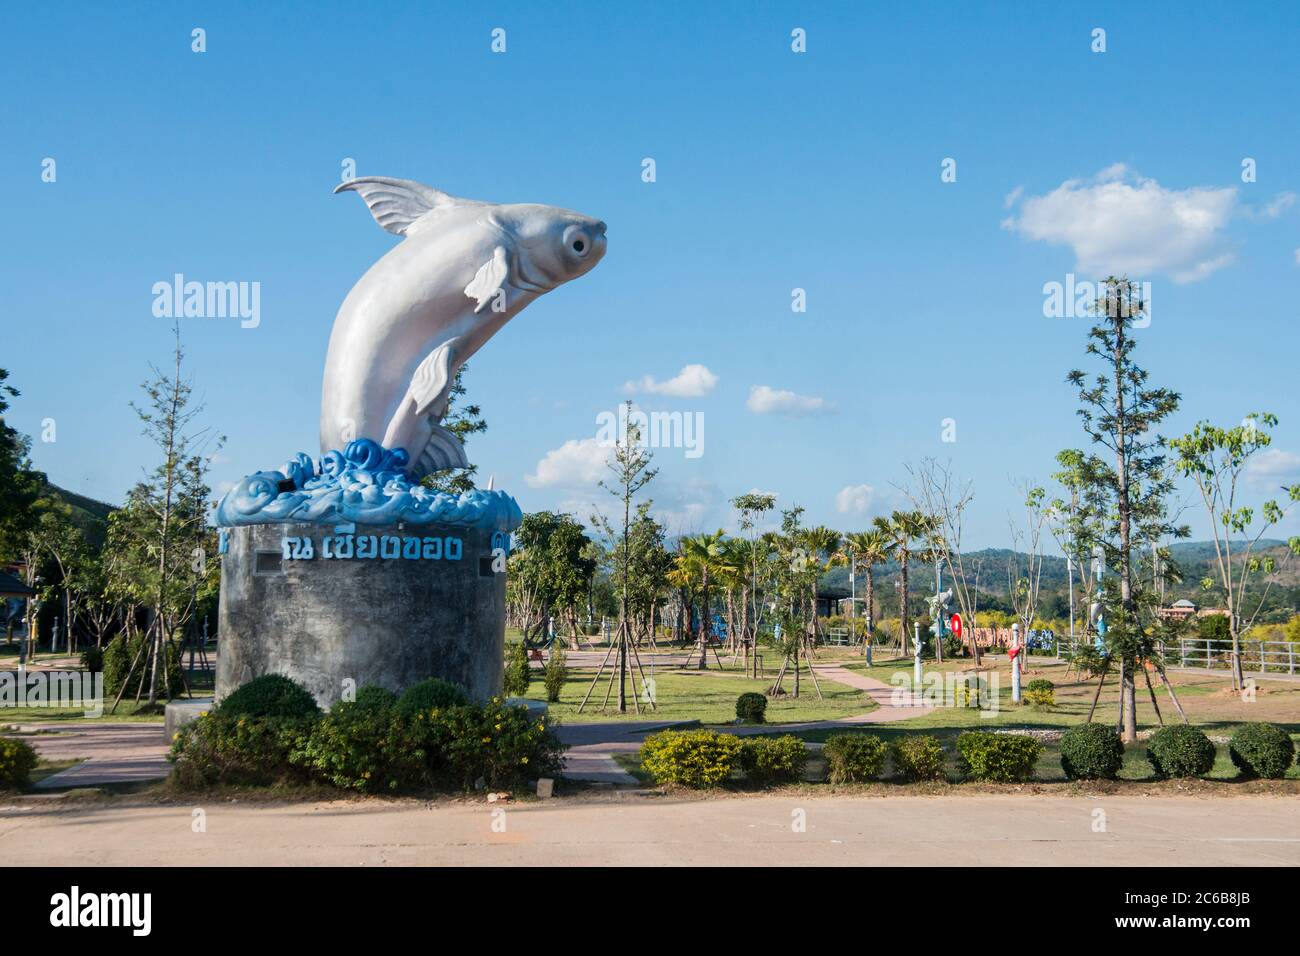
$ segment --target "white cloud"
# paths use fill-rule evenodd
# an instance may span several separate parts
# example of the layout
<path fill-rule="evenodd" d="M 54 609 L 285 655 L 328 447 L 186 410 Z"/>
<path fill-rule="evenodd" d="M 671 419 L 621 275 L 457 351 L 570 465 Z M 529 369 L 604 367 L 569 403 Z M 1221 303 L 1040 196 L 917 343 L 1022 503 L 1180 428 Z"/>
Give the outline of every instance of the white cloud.
<path fill-rule="evenodd" d="M 1002 225 L 1030 239 L 1072 247 L 1077 261 L 1077 271 L 1092 275 L 1125 274 L 1143 280 L 1156 272 L 1169 273 L 1176 282 L 1195 282 L 1232 261 L 1233 255 L 1224 248 L 1223 230 L 1233 214 L 1238 198 L 1236 188 L 1193 187 L 1181 190 L 1164 188 L 1155 180 L 1139 176 L 1121 163 L 1108 167 L 1091 180 L 1068 180 L 1045 196 L 1030 196 L 1021 203 L 1019 216 L 1006 219 Z"/>
<path fill-rule="evenodd" d="M 1018 201 L 1023 194 L 1024 190 L 1023 185 L 1018 185 L 1004 197 L 1004 207 L 1009 209 Z"/>
<path fill-rule="evenodd" d="M 1300 454 L 1269 447 L 1256 452 L 1248 462 L 1245 473 L 1247 480 L 1257 489 L 1267 491 L 1280 491 L 1280 486 L 1300 481 Z"/>
<path fill-rule="evenodd" d="M 612 448 L 601 443 L 594 437 L 580 440 L 569 440 L 557 449 L 549 451 L 538 463 L 535 474 L 525 475 L 525 482 L 533 488 L 552 487 L 590 487 L 607 474 L 606 464 L 610 459 Z"/>
<path fill-rule="evenodd" d="M 1244 210 L 1246 216 L 1251 219 L 1260 220 L 1276 219 L 1284 212 L 1295 204 L 1297 200 L 1297 194 L 1290 192 L 1280 192 L 1269 203 L 1262 207 L 1257 208 L 1249 207 Z"/>
<path fill-rule="evenodd" d="M 661 382 L 648 374 L 637 380 L 631 380 L 625 383 L 624 390 L 629 393 L 642 392 L 677 397 L 700 397 L 710 392 L 717 385 L 718 377 L 702 364 L 687 364 L 675 377 Z"/>
<path fill-rule="evenodd" d="M 863 515 L 867 513 L 874 499 L 874 489 L 866 484 L 846 486 L 837 493 L 835 501 L 837 511 L 842 514 L 850 514 Z"/>
<path fill-rule="evenodd" d="M 792 416 L 801 416 L 826 412 L 832 409 L 822 397 L 800 395 L 787 390 L 777 390 L 765 385 L 756 385 L 751 387 L 750 393 L 746 403 L 747 409 L 756 414 L 776 414 Z"/>

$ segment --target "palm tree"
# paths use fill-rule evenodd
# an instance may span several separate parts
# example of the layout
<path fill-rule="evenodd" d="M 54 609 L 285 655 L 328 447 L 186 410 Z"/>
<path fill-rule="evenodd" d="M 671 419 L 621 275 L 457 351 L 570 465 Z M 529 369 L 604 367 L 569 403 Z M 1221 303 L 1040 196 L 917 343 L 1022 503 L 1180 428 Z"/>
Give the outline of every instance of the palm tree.
<path fill-rule="evenodd" d="M 893 545 L 888 535 L 877 527 L 867 531 L 850 534 L 845 537 L 844 545 L 850 554 L 851 571 L 855 573 L 860 569 L 866 573 L 866 600 L 868 623 L 866 640 L 870 642 L 876 619 L 874 601 L 874 580 L 873 567 L 888 560 L 892 552 Z"/>
<path fill-rule="evenodd" d="M 710 577 L 725 573 L 731 567 L 724 559 L 725 550 L 724 531 L 720 529 L 715 532 L 683 537 L 680 542 L 677 560 L 679 567 L 693 578 L 698 578 L 701 583 L 701 611 L 699 617 L 699 636 L 700 654 L 699 669 L 706 669 L 707 636 L 710 614 Z"/>
<path fill-rule="evenodd" d="M 900 565 L 900 652 L 905 654 L 909 621 L 908 603 L 908 565 L 912 552 L 912 543 L 925 535 L 930 522 L 929 518 L 919 510 L 907 511 L 895 510 L 887 518 L 882 516 L 875 519 L 875 528 L 886 536 L 891 542 L 891 550 L 896 556 Z"/>
<path fill-rule="evenodd" d="M 841 537 L 839 532 L 825 526 L 815 526 L 802 532 L 801 543 L 816 566 L 816 572 L 812 576 L 809 595 L 813 613 L 813 640 L 815 645 L 818 634 L 816 596 L 820 573 L 842 562 L 844 558 L 840 551 Z"/>

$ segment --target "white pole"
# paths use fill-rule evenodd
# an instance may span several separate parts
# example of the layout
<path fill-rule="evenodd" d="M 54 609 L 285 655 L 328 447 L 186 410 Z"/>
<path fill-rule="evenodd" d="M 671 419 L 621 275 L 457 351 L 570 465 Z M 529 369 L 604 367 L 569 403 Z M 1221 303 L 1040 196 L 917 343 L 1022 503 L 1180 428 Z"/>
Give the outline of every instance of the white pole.
<path fill-rule="evenodd" d="M 914 621 L 914 660 L 913 689 L 914 693 L 920 693 L 922 688 L 922 643 L 920 633 L 920 625 L 919 621 Z"/>
<path fill-rule="evenodd" d="M 1019 703 L 1021 699 L 1021 659 L 1025 652 L 1022 647 L 1011 662 L 1011 670 L 1012 688 L 1011 695 L 1013 703 Z M 1013 647 L 1020 647 L 1018 623 L 1012 623 L 1012 630 L 1013 634 L 1012 641 Z"/>

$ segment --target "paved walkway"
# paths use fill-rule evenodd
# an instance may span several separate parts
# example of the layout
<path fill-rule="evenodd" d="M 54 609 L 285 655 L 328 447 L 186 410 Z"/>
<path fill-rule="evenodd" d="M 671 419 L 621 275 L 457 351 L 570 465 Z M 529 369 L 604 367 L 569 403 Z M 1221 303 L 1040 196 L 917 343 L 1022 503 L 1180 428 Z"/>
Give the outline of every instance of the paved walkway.
<path fill-rule="evenodd" d="M 0 839 L 6 866 L 39 865 L 694 865 L 1015 866 L 1091 865 L 1190 866 L 1300 866 L 1294 798 L 1244 796 L 1210 800 L 1192 797 L 997 795 L 961 794 L 941 797 L 774 794 L 698 799 L 615 791 L 596 796 L 509 803 L 343 800 L 315 803 L 196 802 L 182 805 L 133 804 L 127 799 L 67 806 L 40 800 L 0 800 Z"/>
<path fill-rule="evenodd" d="M 35 786 L 44 790 L 74 787 L 93 787 L 105 784 L 144 781 L 166 777 L 171 769 L 165 758 L 169 746 L 161 723 L 96 723 L 91 724 L 56 724 L 22 725 L 19 730 L 35 730 L 56 731 L 22 738 L 33 746 L 43 758 L 53 761 L 79 759 L 81 763 L 43 779 Z"/>

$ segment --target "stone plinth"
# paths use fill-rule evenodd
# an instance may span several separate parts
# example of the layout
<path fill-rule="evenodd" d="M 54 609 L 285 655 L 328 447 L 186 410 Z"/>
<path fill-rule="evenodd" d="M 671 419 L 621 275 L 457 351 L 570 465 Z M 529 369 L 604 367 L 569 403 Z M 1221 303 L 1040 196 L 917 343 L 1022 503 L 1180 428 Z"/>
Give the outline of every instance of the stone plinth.
<path fill-rule="evenodd" d="M 375 684 L 397 692 L 427 677 L 439 677 L 462 686 L 475 700 L 501 694 L 505 606 L 504 561 L 494 561 L 493 546 L 502 544 L 502 532 L 460 525 L 428 524 L 335 526 L 302 522 L 246 525 L 228 529 L 222 567 L 216 684 L 217 701 L 251 678 L 270 673 L 286 675 L 307 687 L 324 708 L 339 700 L 345 689 Z"/>

